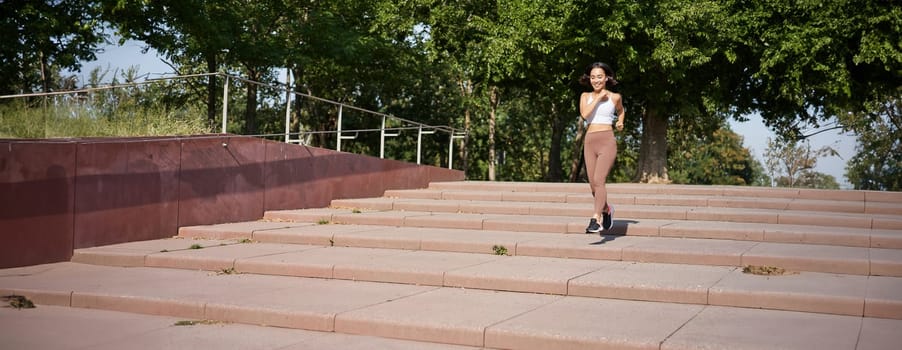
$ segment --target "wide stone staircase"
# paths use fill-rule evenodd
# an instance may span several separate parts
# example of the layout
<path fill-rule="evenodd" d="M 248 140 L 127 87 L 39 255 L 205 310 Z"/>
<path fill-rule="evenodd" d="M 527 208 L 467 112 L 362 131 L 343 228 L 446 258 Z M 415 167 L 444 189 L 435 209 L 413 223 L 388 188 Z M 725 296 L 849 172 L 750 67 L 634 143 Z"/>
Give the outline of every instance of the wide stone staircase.
<path fill-rule="evenodd" d="M 603 235 L 583 233 L 593 206 L 587 183 L 435 182 L 425 189 L 387 191 L 383 197 L 335 200 L 329 208 L 271 211 L 258 221 L 181 228 L 177 237 L 76 250 L 71 262 L 0 270 L 0 294 L 25 296 L 41 308 L 67 306 L 56 310 L 118 311 L 133 315 L 156 315 L 194 324 L 196 338 L 212 327 L 251 327 L 258 332 L 297 330 L 305 335 L 274 345 L 235 342 L 221 333 L 214 335 L 233 348 L 554 349 L 902 349 L 902 193 L 758 188 L 754 187 L 609 184 L 609 201 L 615 208 L 614 228 Z M 0 311 L 0 344 L 42 344 L 21 339 L 27 327 L 9 328 L 29 310 Z M 263 333 L 249 333 L 251 338 L 273 339 Z"/>

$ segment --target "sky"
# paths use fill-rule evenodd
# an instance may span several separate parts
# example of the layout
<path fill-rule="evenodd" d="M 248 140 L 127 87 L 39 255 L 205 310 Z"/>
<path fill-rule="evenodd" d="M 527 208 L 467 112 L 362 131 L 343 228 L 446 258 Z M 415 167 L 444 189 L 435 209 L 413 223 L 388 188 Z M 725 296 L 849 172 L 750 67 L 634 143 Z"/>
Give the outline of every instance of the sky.
<path fill-rule="evenodd" d="M 146 53 L 141 52 L 145 44 L 139 41 L 128 41 L 122 45 L 113 44 L 105 46 L 103 52 L 97 54 L 97 61 L 84 62 L 80 73 L 76 73 L 80 84 L 84 84 L 91 70 L 95 67 L 109 68 L 111 73 L 116 69 L 123 70 L 132 66 L 138 66 L 139 75 L 148 74 L 148 78 L 155 78 L 174 75 L 173 71 L 155 51 L 151 50 Z M 844 134 L 837 130 L 829 130 L 809 138 L 812 149 L 818 149 L 824 146 L 830 146 L 838 152 L 839 156 L 826 157 L 818 159 L 815 170 L 833 176 L 843 189 L 852 189 L 845 177 L 845 167 L 848 160 L 854 155 L 857 144 L 857 139 L 854 135 Z M 765 126 L 759 114 L 748 115 L 749 120 L 745 122 L 729 121 L 730 128 L 735 132 L 743 137 L 743 146 L 749 148 L 754 157 L 764 166 L 764 152 L 766 148 L 768 138 L 775 138 L 774 133 Z M 807 130 L 809 134 L 816 132 L 816 130 Z"/>

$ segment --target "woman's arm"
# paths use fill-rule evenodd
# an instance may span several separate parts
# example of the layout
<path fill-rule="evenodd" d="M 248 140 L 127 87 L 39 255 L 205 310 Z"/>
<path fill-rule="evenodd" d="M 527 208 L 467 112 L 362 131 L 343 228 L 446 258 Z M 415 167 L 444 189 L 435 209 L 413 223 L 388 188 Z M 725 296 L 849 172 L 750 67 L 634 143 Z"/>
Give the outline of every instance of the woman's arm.
<path fill-rule="evenodd" d="M 586 121 L 590 117 L 595 107 L 600 99 L 596 99 L 595 101 L 589 101 L 591 94 L 587 92 L 583 92 L 580 97 L 580 102 L 579 109 L 581 117 Z"/>
<path fill-rule="evenodd" d="M 615 97 L 616 97 L 615 101 L 615 107 L 618 112 L 618 116 L 616 124 L 616 127 L 618 131 L 622 130 L 624 126 L 625 110 L 622 104 L 622 98 L 620 94 L 616 94 Z"/>

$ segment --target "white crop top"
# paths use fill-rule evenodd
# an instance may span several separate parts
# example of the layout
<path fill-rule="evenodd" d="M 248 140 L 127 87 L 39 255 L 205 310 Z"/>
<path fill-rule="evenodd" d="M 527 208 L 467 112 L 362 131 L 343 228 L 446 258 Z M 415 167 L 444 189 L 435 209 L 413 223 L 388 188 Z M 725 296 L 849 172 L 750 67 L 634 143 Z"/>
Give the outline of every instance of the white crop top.
<path fill-rule="evenodd" d="M 616 108 L 612 100 L 609 96 L 607 100 L 596 105 L 593 112 L 588 120 L 589 124 L 601 124 L 612 125 L 614 120 L 616 117 Z M 589 95 L 587 103 L 591 103 L 593 101 L 593 97 Z"/>

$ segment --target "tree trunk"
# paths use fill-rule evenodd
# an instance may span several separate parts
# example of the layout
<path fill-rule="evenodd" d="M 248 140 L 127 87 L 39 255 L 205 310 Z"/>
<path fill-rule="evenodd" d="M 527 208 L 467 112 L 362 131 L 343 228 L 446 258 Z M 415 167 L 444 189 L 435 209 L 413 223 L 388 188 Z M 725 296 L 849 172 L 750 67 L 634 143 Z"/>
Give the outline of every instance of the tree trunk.
<path fill-rule="evenodd" d="M 634 180 L 639 182 L 656 183 L 670 183 L 667 171 L 667 142 L 668 116 L 660 112 L 656 106 L 649 106 L 645 114 L 642 119 L 642 138 L 640 146 L 640 152 L 637 170 Z"/>
<path fill-rule="evenodd" d="M 548 172 L 545 177 L 546 181 L 559 182 L 563 179 L 563 171 L 561 155 L 564 126 L 563 120 L 558 113 L 556 104 L 552 102 L 551 109 L 551 117 L 552 129 L 548 168 Z"/>
<path fill-rule="evenodd" d="M 465 134 L 459 147 L 459 157 L 462 163 L 461 165 L 461 169 L 466 176 L 469 168 L 468 153 L 469 138 L 471 119 L 471 110 L 467 107 L 464 112 L 465 121 L 464 132 Z"/>
<path fill-rule="evenodd" d="M 573 145 L 573 151 L 571 160 L 570 175 L 569 182 L 577 182 L 579 180 L 583 165 L 583 154 L 582 149 L 584 140 L 583 139 L 585 135 L 585 124 L 582 119 L 578 116 L 577 131 Z"/>
<path fill-rule="evenodd" d="M 464 114 L 464 125 L 465 135 L 459 147 L 459 153 L 462 164 L 462 172 L 466 175 L 468 171 L 468 151 L 469 135 L 471 124 L 471 111 L 469 103 L 465 103 Z M 472 84 L 469 80 L 459 79 L 458 83 L 461 93 L 462 101 L 469 101 L 472 97 L 473 93 Z"/>
<path fill-rule="evenodd" d="M 207 113 L 209 125 L 216 125 L 216 97 L 218 94 L 216 87 L 216 79 L 219 77 L 213 75 L 208 76 L 207 89 Z M 215 53 L 209 54 L 209 52 L 206 56 L 207 69 L 208 73 L 215 73 L 218 67 L 216 61 Z"/>
<path fill-rule="evenodd" d="M 245 135 L 255 135 L 257 132 L 256 111 L 257 103 L 257 95 L 258 85 L 251 83 L 246 83 L 247 87 L 246 105 L 245 112 Z M 252 81 L 259 81 L 259 74 L 257 70 L 252 68 L 248 68 L 248 79 Z"/>
<path fill-rule="evenodd" d="M 495 173 L 496 162 L 495 155 L 495 134 L 496 112 L 499 99 L 498 88 L 494 86 L 490 89 L 489 101 L 490 103 L 490 111 L 488 125 L 488 149 L 489 153 L 488 176 L 488 181 L 495 181 L 496 178 Z"/>
<path fill-rule="evenodd" d="M 50 79 L 48 71 L 48 61 L 46 57 L 43 52 L 40 52 L 40 72 L 43 92 L 46 93 L 50 92 Z"/>

